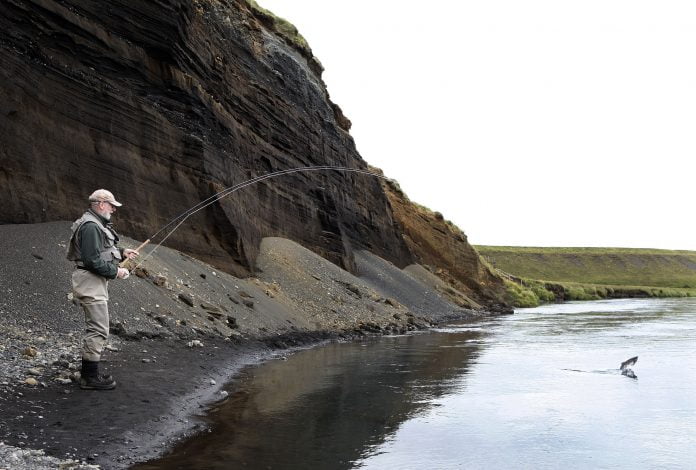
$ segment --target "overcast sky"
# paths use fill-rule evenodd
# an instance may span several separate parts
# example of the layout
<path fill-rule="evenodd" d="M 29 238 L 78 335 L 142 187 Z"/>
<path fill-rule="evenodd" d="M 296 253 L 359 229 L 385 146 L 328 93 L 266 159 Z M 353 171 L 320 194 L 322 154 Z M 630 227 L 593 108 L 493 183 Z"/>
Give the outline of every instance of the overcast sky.
<path fill-rule="evenodd" d="M 544 246 L 621 246 L 696 250 L 694 181 L 696 160 L 696 1 L 528 0 L 443 1 L 377 0 L 328 1 L 324 0 L 259 0 L 260 4 L 296 25 L 326 69 L 323 76 L 332 99 L 353 123 L 351 133 L 363 158 L 397 180 L 411 199 L 440 212 L 464 230 L 473 244 Z"/>

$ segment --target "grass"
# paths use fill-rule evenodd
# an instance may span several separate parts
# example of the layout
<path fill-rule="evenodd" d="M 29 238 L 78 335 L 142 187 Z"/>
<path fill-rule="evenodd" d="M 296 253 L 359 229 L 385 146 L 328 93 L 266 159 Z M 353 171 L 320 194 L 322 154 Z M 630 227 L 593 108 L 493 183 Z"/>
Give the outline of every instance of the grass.
<path fill-rule="evenodd" d="M 476 246 L 477 251 L 489 265 L 505 278 L 508 300 L 517 307 L 526 307 L 554 301 L 636 297 L 646 298 L 663 297 L 696 297 L 696 252 L 681 250 L 638 249 L 628 248 L 567 248 L 531 247 Z"/>
<path fill-rule="evenodd" d="M 648 286 L 668 288 L 696 288 L 696 252 L 686 251 L 646 249 L 608 248 L 553 248 L 519 247 L 475 246 L 480 255 L 496 268 L 521 278 L 571 283 L 629 286 Z"/>
<path fill-rule="evenodd" d="M 560 301 L 578 301 L 597 300 L 609 298 L 663 298 L 686 297 L 696 297 L 696 289 L 654 287 L 646 286 L 615 286 L 574 283 L 557 283 L 518 278 L 514 281 L 506 278 L 505 282 L 507 299 L 514 307 L 535 307 L 545 303 Z"/>
<path fill-rule="evenodd" d="M 311 49 L 306 39 L 302 36 L 294 25 L 285 19 L 277 16 L 272 12 L 262 7 L 254 0 L 246 0 L 255 15 L 263 20 L 267 25 L 302 52 L 309 55 L 309 57 L 313 57 Z"/>

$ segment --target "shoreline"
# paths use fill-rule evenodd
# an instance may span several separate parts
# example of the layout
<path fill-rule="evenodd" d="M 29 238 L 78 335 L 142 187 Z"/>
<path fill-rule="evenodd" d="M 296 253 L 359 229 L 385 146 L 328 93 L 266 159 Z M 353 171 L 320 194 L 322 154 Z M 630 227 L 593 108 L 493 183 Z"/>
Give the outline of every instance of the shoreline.
<path fill-rule="evenodd" d="M 314 347 L 328 341 L 344 341 L 369 335 L 389 335 L 424 329 L 448 321 L 498 313 L 494 307 L 474 311 L 452 303 L 438 277 L 418 265 L 401 269 L 369 252 L 356 254 L 359 276 L 350 273 L 292 241 L 278 238 L 264 239 L 258 262 L 258 277 L 239 279 L 179 252 L 162 246 L 135 277 L 109 284 L 111 333 L 102 371 L 113 375 L 119 385 L 112 391 L 81 391 L 73 377 L 80 366 L 79 342 L 84 322 L 82 310 L 69 301 L 71 264 L 63 257 L 70 222 L 52 222 L 41 224 L 0 226 L 0 331 L 0 442 L 26 450 L 44 450 L 48 456 L 100 465 L 104 469 L 120 469 L 156 457 L 182 439 L 204 428 L 197 414 L 223 397 L 218 391 L 243 368 L 301 348 Z M 124 246 L 137 246 L 139 242 L 123 237 Z"/>
<path fill-rule="evenodd" d="M 118 350 L 109 352 L 105 361 L 105 371 L 112 373 L 119 384 L 114 391 L 83 391 L 74 383 L 58 387 L 3 386 L 2 414 L 7 418 L 3 434 L 13 434 L 19 437 L 0 440 L 6 446 L 15 447 L 28 457 L 26 469 L 50 469 L 61 463 L 70 463 L 86 469 L 120 470 L 161 457 L 171 450 L 179 442 L 207 430 L 204 420 L 206 411 L 226 397 L 221 391 L 226 385 L 233 383 L 242 369 L 259 365 L 274 358 L 336 342 L 345 342 L 386 335 L 366 330 L 348 334 L 341 332 L 321 332 L 252 340 L 235 343 L 214 338 L 201 338 L 202 347 L 189 348 L 184 341 L 155 340 L 119 342 Z M 53 443 L 45 440 L 45 428 L 61 428 L 60 433 L 73 435 Z M 165 378 L 178 383 L 177 395 L 172 396 Z M 42 414 L 19 414 L 33 406 L 40 406 Z M 139 379 L 144 373 L 160 385 L 153 386 Z M 443 321 L 468 320 L 471 314 Z M 149 375 L 150 366 L 156 366 L 156 373 Z M 286 345 L 282 347 L 270 347 L 269 343 Z M 119 413 L 126 405 L 129 411 L 124 414 Z M 128 378 L 126 368 L 135 376 Z M 479 316 L 497 315 L 493 313 L 483 313 Z M 15 392 L 11 397 L 6 396 L 7 391 Z M 7 463 L 0 460 L 0 470 Z M 149 362 L 141 361 L 152 357 L 156 358 Z M 186 371 L 179 366 L 186 362 Z M 198 374 L 190 374 L 192 368 Z M 105 439 L 107 430 L 110 439 Z M 19 470 L 22 466 L 10 467 Z"/>

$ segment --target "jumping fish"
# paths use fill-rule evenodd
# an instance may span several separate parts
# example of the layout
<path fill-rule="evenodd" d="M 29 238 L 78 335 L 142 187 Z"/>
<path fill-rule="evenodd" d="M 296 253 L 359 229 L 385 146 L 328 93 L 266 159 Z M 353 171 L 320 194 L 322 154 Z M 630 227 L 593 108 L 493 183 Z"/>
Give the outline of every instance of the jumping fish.
<path fill-rule="evenodd" d="M 635 365 L 638 359 L 638 355 L 634 357 L 630 358 L 625 361 L 621 363 L 620 368 L 621 374 L 630 378 L 638 378 L 634 372 L 631 368 L 631 366 Z"/>

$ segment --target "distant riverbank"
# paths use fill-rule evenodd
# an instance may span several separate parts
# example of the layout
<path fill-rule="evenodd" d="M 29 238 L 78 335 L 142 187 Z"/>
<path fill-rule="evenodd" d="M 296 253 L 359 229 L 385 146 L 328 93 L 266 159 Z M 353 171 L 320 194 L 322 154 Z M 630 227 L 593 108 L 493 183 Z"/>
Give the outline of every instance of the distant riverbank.
<path fill-rule="evenodd" d="M 508 296 L 517 307 L 530 307 L 549 302 L 573 300 L 596 300 L 608 298 L 696 297 L 696 251 L 617 248 L 577 248 L 481 246 L 475 247 L 481 256 L 507 279 Z"/>

